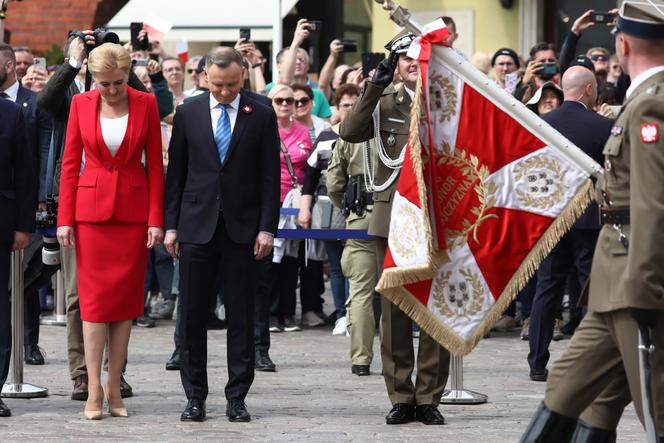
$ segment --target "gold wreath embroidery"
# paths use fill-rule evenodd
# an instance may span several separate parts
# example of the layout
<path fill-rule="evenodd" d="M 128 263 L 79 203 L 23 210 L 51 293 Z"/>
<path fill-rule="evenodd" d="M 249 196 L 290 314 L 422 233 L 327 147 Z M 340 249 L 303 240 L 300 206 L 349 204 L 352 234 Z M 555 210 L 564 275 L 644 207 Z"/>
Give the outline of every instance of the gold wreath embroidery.
<path fill-rule="evenodd" d="M 391 236 L 391 248 L 393 248 L 397 255 L 407 260 L 412 259 L 415 255 L 416 248 L 422 237 L 422 229 L 418 219 L 416 211 L 411 207 L 405 204 L 399 204 L 397 208 L 397 218 L 400 222 L 398 231 L 398 235 Z"/>
<path fill-rule="evenodd" d="M 455 85 L 449 77 L 440 74 L 436 74 L 430 77 L 430 81 L 429 94 L 431 106 L 434 111 L 440 111 L 439 123 L 443 123 L 450 120 L 456 114 L 457 98 Z"/>
<path fill-rule="evenodd" d="M 434 279 L 432 290 L 435 308 L 446 317 L 450 318 L 465 317 L 469 318 L 479 313 L 482 309 L 484 300 L 483 295 L 484 293 L 481 281 L 478 275 L 467 269 L 461 268 L 458 272 L 462 278 L 461 280 L 455 280 L 450 285 L 450 280 L 452 275 L 452 271 L 448 271 L 440 274 Z"/>
<path fill-rule="evenodd" d="M 529 175 L 535 175 L 536 171 L 546 170 L 553 173 L 553 179 L 551 184 L 554 188 L 554 191 L 547 195 L 536 196 L 530 191 L 524 191 L 518 188 L 516 190 L 517 197 L 524 206 L 539 209 L 548 209 L 553 207 L 560 203 L 564 198 L 563 175 L 559 164 L 555 159 L 544 156 L 535 156 L 518 164 L 514 169 L 514 177 L 516 182 L 525 178 Z"/>
<path fill-rule="evenodd" d="M 477 182 L 473 189 L 478 198 L 478 205 L 472 207 L 469 214 L 465 214 L 462 224 L 462 229 L 446 229 L 446 234 L 450 248 L 462 246 L 467 242 L 467 237 L 471 232 L 475 242 L 479 243 L 477 232 L 481 223 L 490 218 L 499 218 L 494 214 L 484 214 L 487 210 L 495 205 L 495 195 L 497 191 L 497 186 L 495 182 L 487 182 L 490 175 L 489 168 L 485 165 L 480 165 L 479 160 L 474 154 L 467 155 L 465 151 L 457 148 L 453 152 L 446 142 L 443 147 L 443 154 L 438 158 L 437 166 L 448 165 L 460 171 L 462 175 L 462 182 L 458 185 L 459 189 L 469 188 L 473 183 Z M 448 204 L 448 196 L 440 192 L 440 203 L 444 213 Z M 443 177 L 438 176 L 438 187 L 442 185 Z M 454 211 L 456 207 L 449 207 L 449 211 Z"/>

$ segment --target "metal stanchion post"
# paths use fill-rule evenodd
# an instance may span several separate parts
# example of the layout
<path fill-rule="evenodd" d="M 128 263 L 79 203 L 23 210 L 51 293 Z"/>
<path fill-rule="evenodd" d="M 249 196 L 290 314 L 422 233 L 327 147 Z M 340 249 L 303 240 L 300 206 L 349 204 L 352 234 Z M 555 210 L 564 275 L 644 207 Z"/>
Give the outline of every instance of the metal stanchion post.
<path fill-rule="evenodd" d="M 23 262 L 23 250 L 12 252 L 11 271 L 12 309 L 11 317 L 12 325 L 12 350 L 8 382 L 3 385 L 1 397 L 24 398 L 44 397 L 48 395 L 48 390 L 45 388 L 25 383 L 23 383 L 23 378 L 24 342 L 23 338 L 24 324 L 24 301 Z"/>
<path fill-rule="evenodd" d="M 480 404 L 488 401 L 488 397 L 487 395 L 464 389 L 463 386 L 463 358 L 458 356 L 452 355 L 450 364 L 451 372 L 451 389 L 445 391 L 441 399 L 441 403 L 446 404 Z"/>
<path fill-rule="evenodd" d="M 54 315 L 42 319 L 41 324 L 47 325 L 66 326 L 67 319 L 66 312 L 66 304 L 64 282 L 64 277 L 62 269 L 59 269 L 56 274 L 56 293 L 55 300 Z"/>

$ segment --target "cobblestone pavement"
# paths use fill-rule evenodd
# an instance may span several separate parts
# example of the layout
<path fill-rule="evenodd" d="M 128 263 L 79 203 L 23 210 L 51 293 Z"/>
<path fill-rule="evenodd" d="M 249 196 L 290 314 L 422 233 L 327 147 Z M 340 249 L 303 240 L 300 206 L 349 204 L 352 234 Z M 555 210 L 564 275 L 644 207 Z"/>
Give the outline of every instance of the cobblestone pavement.
<path fill-rule="evenodd" d="M 177 371 L 165 371 L 164 365 L 171 353 L 174 322 L 168 321 L 153 329 L 134 328 L 131 341 L 127 378 L 134 388 L 135 396 L 125 401 L 131 415 L 128 419 L 106 417 L 97 422 L 83 420 L 83 403 L 69 400 L 71 388 L 66 365 L 65 327 L 42 326 L 41 345 L 46 353 L 46 366 L 26 366 L 24 381 L 48 387 L 51 396 L 41 399 L 6 399 L 14 414 L 12 418 L 0 419 L 0 442 L 70 442 L 153 441 L 158 442 L 215 441 L 268 441 L 365 442 L 380 441 L 517 442 L 543 396 L 544 384 L 530 381 L 527 376 L 527 342 L 519 341 L 517 332 L 502 334 L 494 333 L 490 339 L 483 341 L 465 361 L 465 383 L 467 388 L 487 394 L 489 403 L 469 406 L 442 405 L 441 409 L 448 422 L 446 426 L 426 426 L 419 423 L 399 426 L 386 426 L 383 421 L 389 405 L 382 377 L 377 336 L 371 376 L 360 378 L 351 374 L 348 353 L 348 337 L 332 337 L 330 328 L 274 334 L 271 355 L 279 368 L 277 373 L 258 373 L 246 402 L 253 419 L 250 423 L 229 423 L 226 418 L 223 390 L 226 379 L 226 331 L 210 331 L 209 336 L 209 375 L 211 392 L 207 402 L 208 420 L 203 423 L 181 423 L 178 416 L 186 403 Z M 644 436 L 633 409 L 630 405 L 619 427 L 619 442 L 643 442 Z M 559 355 L 567 341 L 552 344 L 553 359 Z"/>

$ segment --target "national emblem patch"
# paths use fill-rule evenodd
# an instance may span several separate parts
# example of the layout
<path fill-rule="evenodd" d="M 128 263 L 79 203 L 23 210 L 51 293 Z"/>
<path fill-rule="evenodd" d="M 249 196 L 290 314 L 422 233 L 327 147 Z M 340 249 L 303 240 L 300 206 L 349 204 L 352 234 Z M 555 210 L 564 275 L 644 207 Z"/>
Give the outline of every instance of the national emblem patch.
<path fill-rule="evenodd" d="M 655 143 L 659 140 L 659 136 L 658 127 L 656 123 L 643 123 L 640 128 L 640 134 L 642 142 L 649 144 Z"/>

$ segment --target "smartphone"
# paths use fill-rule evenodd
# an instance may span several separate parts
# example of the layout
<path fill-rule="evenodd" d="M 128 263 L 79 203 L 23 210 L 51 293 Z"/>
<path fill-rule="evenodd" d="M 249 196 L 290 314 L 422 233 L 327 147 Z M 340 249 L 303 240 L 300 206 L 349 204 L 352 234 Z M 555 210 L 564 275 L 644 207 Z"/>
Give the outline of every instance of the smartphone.
<path fill-rule="evenodd" d="M 43 57 L 35 57 L 34 60 L 34 65 L 44 70 L 48 69 L 47 68 L 46 63 L 46 59 Z"/>
<path fill-rule="evenodd" d="M 251 29 L 249 28 L 240 28 L 239 32 L 240 34 L 240 40 L 247 42 L 251 40 Z"/>
<path fill-rule="evenodd" d="M 556 63 L 543 63 L 541 68 L 538 73 L 541 77 L 552 77 L 556 74 L 558 73 L 558 67 Z"/>
<path fill-rule="evenodd" d="M 592 22 L 597 23 L 609 23 L 613 22 L 614 18 L 613 14 L 609 12 L 593 12 L 590 18 Z"/>
<path fill-rule="evenodd" d="M 308 24 L 308 28 L 310 32 L 317 32 L 321 30 L 322 28 L 322 21 L 318 20 L 312 20 L 307 22 Z"/>
<path fill-rule="evenodd" d="M 349 53 L 353 52 L 357 52 L 357 41 L 353 39 L 339 39 L 343 46 L 343 52 L 347 52 Z"/>
<path fill-rule="evenodd" d="M 136 67 L 147 67 L 148 63 L 149 63 L 150 59 L 133 59 L 132 61 L 132 65 Z"/>
<path fill-rule="evenodd" d="M 385 59 L 385 53 L 362 53 L 361 59 L 362 61 L 362 71 L 363 77 L 367 77 L 370 71 L 376 68 L 381 61 Z"/>
<path fill-rule="evenodd" d="M 138 35 L 143 29 L 143 22 L 130 22 L 130 42 L 133 50 L 137 51 L 140 50 L 149 50 L 149 41 L 146 33 L 144 40 L 139 40 Z"/>

